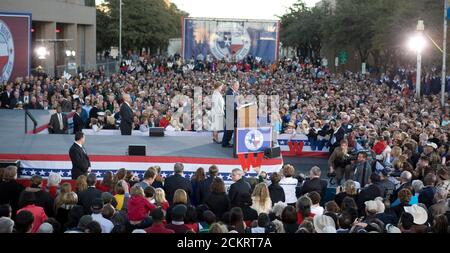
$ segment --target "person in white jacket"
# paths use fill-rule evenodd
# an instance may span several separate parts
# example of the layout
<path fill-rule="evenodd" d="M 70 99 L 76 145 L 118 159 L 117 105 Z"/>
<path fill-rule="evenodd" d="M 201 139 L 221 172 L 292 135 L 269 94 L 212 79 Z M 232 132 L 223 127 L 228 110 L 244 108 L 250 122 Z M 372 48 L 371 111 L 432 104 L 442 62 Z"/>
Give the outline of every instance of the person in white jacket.
<path fill-rule="evenodd" d="M 214 91 L 212 95 L 211 115 L 212 117 L 211 128 L 210 128 L 213 133 L 213 141 L 216 143 L 220 143 L 218 136 L 218 131 L 222 131 L 224 126 L 224 116 L 225 114 L 224 109 L 225 103 L 224 99 L 222 95 L 223 85 L 224 84 L 220 82 L 216 82 L 214 85 Z"/>
<path fill-rule="evenodd" d="M 289 205 L 294 205 L 297 201 L 296 193 L 296 189 L 298 182 L 298 180 L 294 177 L 295 173 L 295 169 L 292 165 L 286 164 L 282 169 L 281 173 L 284 177 L 280 180 L 279 185 L 283 188 L 285 195 L 285 203 Z"/>

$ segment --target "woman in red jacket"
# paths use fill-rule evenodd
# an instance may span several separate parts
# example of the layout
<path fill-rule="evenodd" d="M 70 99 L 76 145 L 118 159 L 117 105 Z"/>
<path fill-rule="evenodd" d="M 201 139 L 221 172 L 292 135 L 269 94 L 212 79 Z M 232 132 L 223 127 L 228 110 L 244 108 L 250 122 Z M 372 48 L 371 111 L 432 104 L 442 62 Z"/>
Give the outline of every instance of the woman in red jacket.
<path fill-rule="evenodd" d="M 143 229 L 149 227 L 151 224 L 151 220 L 149 214 L 152 210 L 156 208 L 156 206 L 150 203 L 144 196 L 144 190 L 139 186 L 141 185 L 137 184 L 132 187 L 130 192 L 131 198 L 129 199 L 127 207 L 128 211 L 128 219 L 131 225 L 135 229 Z"/>
<path fill-rule="evenodd" d="M 27 191 L 23 191 L 20 197 L 19 202 L 19 207 L 22 208 L 18 210 L 17 213 L 18 214 L 23 211 L 28 211 L 32 213 L 34 218 L 34 222 L 33 223 L 31 232 L 36 233 L 43 222 L 48 219 L 48 218 L 43 208 L 35 205 L 36 198 L 35 197 L 35 193 L 33 192 Z"/>

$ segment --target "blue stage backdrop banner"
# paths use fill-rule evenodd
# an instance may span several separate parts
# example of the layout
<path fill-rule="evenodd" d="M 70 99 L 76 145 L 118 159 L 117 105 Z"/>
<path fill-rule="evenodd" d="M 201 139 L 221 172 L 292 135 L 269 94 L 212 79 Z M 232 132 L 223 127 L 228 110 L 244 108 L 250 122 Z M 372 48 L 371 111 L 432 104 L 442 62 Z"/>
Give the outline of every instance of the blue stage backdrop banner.
<path fill-rule="evenodd" d="M 263 152 L 268 148 L 272 147 L 272 127 L 259 127 L 257 128 L 237 128 L 237 132 L 236 134 L 237 138 L 236 147 L 236 154 L 256 153 Z"/>
<path fill-rule="evenodd" d="M 183 54 L 185 59 L 188 60 L 193 58 L 197 60 L 202 59 L 207 59 L 208 55 L 218 60 L 235 61 L 239 61 L 250 55 L 269 63 L 278 59 L 279 31 L 279 21 L 251 20 L 210 19 L 202 18 L 185 18 L 183 21 Z"/>

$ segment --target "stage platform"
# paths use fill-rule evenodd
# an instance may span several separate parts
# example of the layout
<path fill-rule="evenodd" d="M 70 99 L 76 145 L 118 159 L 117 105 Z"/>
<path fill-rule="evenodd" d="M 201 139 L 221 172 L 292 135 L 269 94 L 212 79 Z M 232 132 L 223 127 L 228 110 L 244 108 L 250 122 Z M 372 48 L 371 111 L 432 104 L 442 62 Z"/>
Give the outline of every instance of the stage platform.
<path fill-rule="evenodd" d="M 173 173 L 173 164 L 181 161 L 185 166 L 186 177 L 190 177 L 199 167 L 203 167 L 207 172 L 208 167 L 213 164 L 219 165 L 220 176 L 227 180 L 231 179 L 229 174 L 233 168 L 241 168 L 241 162 L 233 157 L 231 148 L 223 148 L 219 145 L 212 142 L 212 136 L 204 134 L 200 136 L 167 136 L 163 137 L 102 135 L 92 135 L 86 136 L 86 150 L 90 157 L 92 164 L 92 170 L 100 177 L 107 171 L 115 171 L 120 168 L 124 168 L 135 171 L 141 178 L 147 167 L 158 165 L 162 168 L 163 176 Z M 20 177 L 29 177 L 36 173 L 46 178 L 50 172 L 60 173 L 63 178 L 70 178 L 71 163 L 67 152 L 74 141 L 74 135 L 25 134 L 24 119 L 24 111 L 0 110 L 0 137 L 1 141 L 0 150 L 0 160 L 20 160 Z M 279 170 L 283 164 L 282 157 L 273 159 L 262 159 L 261 169 L 270 173 Z M 41 129 L 48 123 L 52 112 L 41 110 L 32 110 L 31 112 L 38 122 Z M 146 145 L 147 156 L 143 157 L 127 156 L 128 145 Z M 32 130 L 32 124 L 29 119 L 28 130 Z M 247 173 L 256 175 L 255 171 L 251 170 Z"/>

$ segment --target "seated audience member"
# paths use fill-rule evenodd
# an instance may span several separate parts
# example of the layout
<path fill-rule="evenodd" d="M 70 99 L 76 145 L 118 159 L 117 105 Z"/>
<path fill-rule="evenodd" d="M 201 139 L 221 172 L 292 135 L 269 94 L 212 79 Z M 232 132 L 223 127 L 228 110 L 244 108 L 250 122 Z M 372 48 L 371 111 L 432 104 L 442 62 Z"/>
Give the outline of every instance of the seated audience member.
<path fill-rule="evenodd" d="M 312 191 L 315 191 L 320 194 L 323 199 L 324 196 L 326 191 L 327 185 L 327 181 L 325 180 L 320 179 L 321 173 L 321 171 L 319 167 L 315 166 L 310 169 L 309 174 L 309 178 L 308 178 L 303 182 L 303 186 L 301 188 L 300 196 L 308 193 Z"/>
<path fill-rule="evenodd" d="M 32 220 L 34 221 L 32 227 L 31 233 L 35 233 L 38 231 L 39 227 L 44 221 L 48 219 L 48 218 L 43 208 L 39 206 L 36 206 L 36 201 L 35 192 L 25 191 L 21 194 L 19 201 L 19 207 L 20 209 L 16 212 L 19 213 L 23 211 L 28 211 L 33 214 L 34 219 Z"/>
<path fill-rule="evenodd" d="M 231 173 L 232 180 L 234 183 L 230 186 L 229 190 L 228 195 L 230 199 L 231 206 L 238 206 L 239 202 L 240 196 L 244 194 L 248 194 L 251 195 L 251 188 L 249 183 L 245 181 L 243 177 L 244 175 L 243 171 L 240 169 L 233 169 Z"/>
<path fill-rule="evenodd" d="M 212 211 L 208 210 L 207 210 L 202 213 L 203 218 L 203 221 L 199 223 L 199 233 L 209 233 L 210 228 L 212 224 L 216 222 L 216 216 Z"/>
<path fill-rule="evenodd" d="M 0 234 L 9 233 L 13 233 L 14 226 L 14 222 L 11 218 L 5 217 L 0 217 Z"/>
<path fill-rule="evenodd" d="M 286 204 L 294 206 L 297 200 L 296 193 L 296 188 L 298 184 L 298 179 L 294 178 L 295 172 L 295 168 L 291 165 L 288 164 L 283 166 L 282 170 L 282 174 L 283 176 L 279 183 L 280 185 L 283 189 L 285 194 Z"/>
<path fill-rule="evenodd" d="M 75 191 L 77 194 L 86 190 L 87 190 L 88 187 L 87 182 L 87 176 L 85 175 L 81 175 L 77 177 L 76 182 L 76 187 Z"/>
<path fill-rule="evenodd" d="M 303 221 L 304 219 L 309 218 L 313 218 L 315 214 L 311 212 L 312 203 L 311 199 L 307 196 L 306 195 L 301 197 L 297 200 L 296 206 L 297 212 L 297 224 L 300 225 Z"/>
<path fill-rule="evenodd" d="M 149 187 L 146 187 L 144 191 L 144 195 L 148 202 L 155 205 L 155 198 L 154 200 L 155 194 L 155 189 L 151 186 L 147 186 Z"/>
<path fill-rule="evenodd" d="M 43 181 L 41 176 L 36 175 L 32 176 L 30 187 L 26 187 L 25 191 L 33 192 L 35 197 L 35 202 L 36 206 L 39 206 L 43 208 L 47 216 L 52 217 L 54 216 L 54 202 L 52 198 L 49 193 L 43 190 L 42 191 L 43 185 Z"/>
<path fill-rule="evenodd" d="M 148 168 L 144 174 L 144 176 L 143 180 L 139 183 L 141 187 L 145 191 L 146 188 L 152 185 L 156 177 L 156 172 L 153 167 Z"/>
<path fill-rule="evenodd" d="M 96 221 L 91 221 L 93 222 L 88 223 L 85 228 L 85 233 L 95 233 L 99 234 L 102 233 L 102 229 L 100 223 L 99 223 Z"/>
<path fill-rule="evenodd" d="M 287 233 L 295 233 L 298 229 L 299 225 L 297 223 L 297 212 L 294 206 L 288 205 L 283 210 L 281 216 L 281 220 L 283 224 L 284 231 Z"/>
<path fill-rule="evenodd" d="M 269 191 L 267 185 L 264 183 L 261 183 L 257 184 L 252 194 L 252 205 L 251 207 L 257 211 L 258 215 L 262 213 L 264 213 L 269 214 L 272 208 L 272 203 L 270 197 Z"/>
<path fill-rule="evenodd" d="M 130 193 L 130 198 L 127 205 L 128 213 L 128 219 L 130 224 L 133 229 L 145 229 L 151 225 L 151 219 L 149 215 L 152 210 L 156 208 L 156 206 L 150 203 L 144 196 L 144 190 L 137 184 L 131 188 Z"/>
<path fill-rule="evenodd" d="M 183 234 L 189 231 L 192 231 L 189 227 L 184 224 L 184 220 L 187 210 L 187 209 L 186 205 L 182 204 L 177 204 L 172 210 L 172 212 L 173 220 L 164 227 L 167 229 L 173 230 L 176 233 L 181 233 Z"/>
<path fill-rule="evenodd" d="M 78 226 L 79 221 L 84 214 L 84 209 L 83 207 L 79 205 L 74 205 L 76 206 L 72 207 L 68 213 L 67 222 L 63 224 L 63 229 L 64 231 L 74 229 Z"/>
<path fill-rule="evenodd" d="M 101 227 L 101 232 L 104 233 L 110 233 L 114 226 L 112 222 L 109 220 L 103 217 L 102 213 L 104 208 L 103 202 L 101 198 L 96 198 L 93 202 L 91 207 L 92 213 L 91 215 L 93 220 L 99 223 Z"/>
<path fill-rule="evenodd" d="M 169 224 L 172 221 L 173 217 L 172 211 L 175 206 L 181 204 L 186 206 L 186 208 L 190 208 L 192 206 L 188 205 L 188 197 L 185 191 L 181 189 L 177 189 L 174 194 L 172 202 L 174 203 L 168 207 L 166 214 L 166 220 Z"/>
<path fill-rule="evenodd" d="M 87 184 L 88 188 L 85 190 L 78 193 L 78 204 L 83 206 L 86 214 L 90 214 L 93 212 L 92 211 L 91 207 L 94 201 L 95 200 L 102 197 L 101 196 L 102 192 L 99 190 L 95 188 L 96 181 L 97 179 L 95 174 L 93 173 L 92 173 L 87 176 Z"/>
<path fill-rule="evenodd" d="M 311 213 L 315 214 L 313 215 L 318 215 L 323 214 L 324 210 L 325 209 L 321 206 L 320 205 L 321 198 L 320 194 L 314 191 L 310 192 L 306 195 L 311 199 L 312 204 L 311 209 Z"/>
<path fill-rule="evenodd" d="M 24 187 L 16 181 L 17 177 L 17 166 L 7 166 L 3 171 L 3 178 L 0 182 L 0 204 L 9 204 L 12 209 L 12 218 L 14 219 L 18 209 L 18 205 L 19 199 L 21 193 L 24 189 Z"/>
<path fill-rule="evenodd" d="M 165 213 L 169 207 L 169 203 L 166 199 L 164 190 L 161 188 L 156 188 L 155 191 L 155 195 L 154 199 L 155 201 L 155 205 L 160 208 L 162 208 L 162 209 Z"/>
<path fill-rule="evenodd" d="M 230 210 L 231 206 L 230 201 L 226 192 L 225 184 L 221 178 L 215 177 L 212 181 L 211 185 L 210 186 L 211 188 L 210 193 L 205 201 L 205 203 L 214 214 L 218 217 L 222 217 L 224 213 Z"/>
<path fill-rule="evenodd" d="M 116 184 L 114 190 L 115 193 L 114 197 L 117 203 L 116 208 L 118 210 L 125 210 L 127 209 L 127 205 L 128 199 L 126 196 L 128 193 L 128 185 L 125 180 L 119 180 Z"/>
<path fill-rule="evenodd" d="M 191 182 L 187 179 L 183 177 L 184 164 L 180 163 L 176 163 L 174 166 L 174 175 L 167 177 L 164 182 L 164 186 L 163 188 L 165 192 L 167 199 L 168 200 L 171 205 L 172 203 L 174 194 L 176 190 L 181 189 L 185 191 L 189 199 L 192 193 L 192 187 Z"/>
<path fill-rule="evenodd" d="M 3 204 L 1 205 L 0 206 L 0 217 L 6 217 L 11 218 L 12 216 L 12 210 L 11 205 L 7 204 Z"/>
<path fill-rule="evenodd" d="M 284 190 L 279 184 L 281 177 L 279 173 L 275 172 L 271 174 L 271 183 L 268 187 L 270 195 L 271 200 L 273 205 L 281 201 L 281 202 L 285 202 L 285 195 Z"/>
<path fill-rule="evenodd" d="M 154 208 L 156 209 L 152 210 L 151 215 L 153 221 L 152 225 L 148 228 L 145 229 L 146 233 L 153 233 L 162 234 L 171 233 L 175 233 L 174 230 L 168 229 L 164 226 L 164 213 L 162 209 L 160 208 Z"/>
<path fill-rule="evenodd" d="M 66 223 L 68 218 L 68 214 L 73 207 L 78 204 L 78 197 L 76 193 L 72 191 L 71 184 L 69 183 L 63 183 L 61 186 L 61 190 L 58 196 L 56 197 L 55 202 L 55 217 L 57 221 L 61 224 L 65 224 Z"/>
<path fill-rule="evenodd" d="M 49 175 L 47 185 L 47 190 L 50 195 L 52 199 L 55 199 L 58 193 L 61 181 L 61 175 L 58 173 L 51 172 Z"/>
<path fill-rule="evenodd" d="M 103 192 L 112 192 L 113 188 L 113 173 L 110 171 L 106 171 L 108 172 L 105 172 L 103 179 L 96 187 L 98 189 Z"/>
<path fill-rule="evenodd" d="M 243 214 L 243 219 L 246 224 L 246 226 L 250 226 L 252 222 L 258 218 L 258 212 L 254 209 L 251 207 L 253 203 L 251 196 L 247 193 L 242 193 L 239 197 L 238 202 L 238 206 L 241 210 Z"/>
<path fill-rule="evenodd" d="M 32 233 L 33 226 L 34 222 L 34 214 L 29 211 L 25 211 L 18 212 L 15 218 L 15 232 L 18 233 Z"/>

